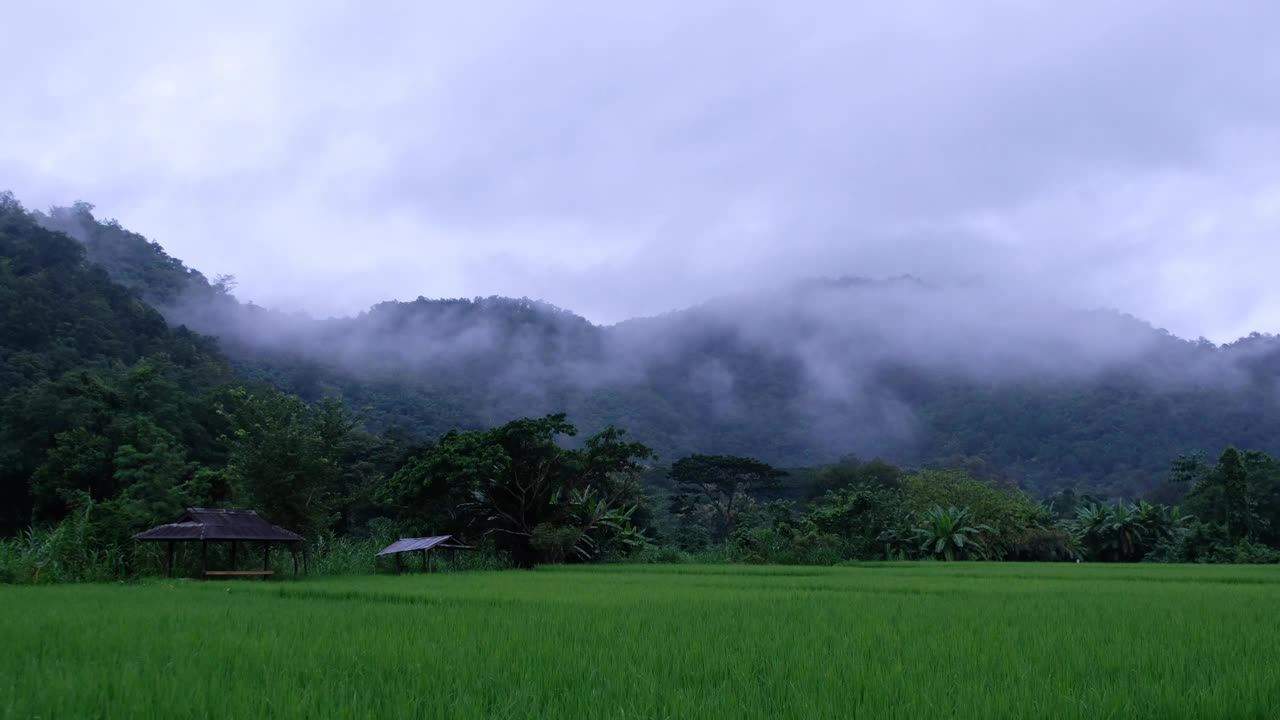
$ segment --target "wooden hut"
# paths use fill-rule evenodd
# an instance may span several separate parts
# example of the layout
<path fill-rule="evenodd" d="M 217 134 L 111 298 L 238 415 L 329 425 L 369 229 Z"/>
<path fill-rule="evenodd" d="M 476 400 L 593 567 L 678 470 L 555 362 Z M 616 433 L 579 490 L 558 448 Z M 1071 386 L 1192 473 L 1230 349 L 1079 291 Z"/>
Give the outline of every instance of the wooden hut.
<path fill-rule="evenodd" d="M 183 519 L 177 522 L 157 526 L 134 536 L 139 541 L 166 543 L 166 574 L 172 575 L 175 544 L 179 542 L 200 542 L 201 572 L 203 577 L 269 577 L 274 573 L 269 569 L 271 544 L 284 544 L 290 548 L 294 563 L 294 575 L 298 573 L 298 558 L 296 550 L 303 540 L 302 536 L 269 523 L 254 511 L 198 508 L 188 508 Z M 261 543 L 263 552 L 263 570 L 241 571 L 236 569 L 237 550 L 241 542 L 248 543 Z M 208 546 L 210 542 L 230 542 L 231 570 L 209 570 L 208 565 Z"/>

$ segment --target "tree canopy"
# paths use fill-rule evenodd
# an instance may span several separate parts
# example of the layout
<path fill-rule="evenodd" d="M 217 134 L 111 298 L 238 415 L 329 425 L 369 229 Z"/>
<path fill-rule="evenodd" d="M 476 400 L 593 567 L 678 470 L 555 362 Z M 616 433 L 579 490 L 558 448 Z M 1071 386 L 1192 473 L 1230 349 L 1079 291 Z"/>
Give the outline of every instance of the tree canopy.
<path fill-rule="evenodd" d="M 981 383 L 916 367 L 883 367 L 876 380 L 920 423 L 908 446 L 839 422 L 843 415 L 811 396 L 801 404 L 804 368 L 700 314 L 626 328 L 670 351 L 613 375 L 574 376 L 599 370 L 616 336 L 565 311 L 531 301 L 496 298 L 383 304 L 362 317 L 333 321 L 292 320 L 236 301 L 229 278 L 209 281 L 139 235 L 95 219 L 88 205 L 31 214 L 6 193 L 0 196 L 0 536 L 76 520 L 98 544 L 125 549 L 133 532 L 175 518 L 185 506 L 250 507 L 311 539 L 388 532 L 461 535 L 521 565 L 691 553 L 758 562 L 807 562 L 922 557 L 946 559 L 1237 562 L 1280 560 L 1280 463 L 1270 454 L 1280 433 L 1280 414 L 1268 403 L 1243 401 L 1266 390 L 1279 368 L 1270 338 L 1256 337 L 1226 348 L 1161 343 L 1158 366 L 1238 356 L 1236 384 L 1170 385 L 1122 372 L 1061 382 Z M 839 438 L 883 439 L 886 453 L 870 462 L 848 456 Z M 423 328 L 459 347 L 446 354 L 408 339 Z M 312 342 L 362 360 L 360 366 L 322 360 Z M 280 333 L 280 344 L 262 346 L 248 336 L 269 329 Z M 191 331 L 183 319 L 220 337 Z"/>
<path fill-rule="evenodd" d="M 78 238 L 89 261 L 176 323 L 216 336 L 240 378 L 265 383 L 312 403 L 336 395 L 359 409 L 369 430 L 403 429 L 422 442 L 454 429 L 481 430 L 519 418 L 566 412 L 587 432 L 621 426 L 668 461 L 691 454 L 744 456 L 783 467 L 824 465 L 852 452 L 878 456 L 897 465 L 953 467 L 957 459 L 982 463 L 964 470 L 982 479 L 1013 478 L 1034 494 L 1048 495 L 1065 487 L 1089 487 L 1111 496 L 1147 496 L 1165 483 L 1167 459 L 1199 449 L 1215 455 L 1230 445 L 1280 453 L 1280 410 L 1267 401 L 1280 377 L 1280 340 L 1258 334 L 1224 346 L 1178 339 L 1128 317 L 1098 312 L 1068 319 L 1124 345 L 1150 348 L 1131 363 L 1075 374 L 1047 370 L 1003 377 L 997 368 L 972 368 L 941 358 L 924 364 L 872 332 L 848 348 L 817 351 L 832 339 L 792 335 L 809 327 L 787 302 L 852 293 L 929 292 L 915 282 L 878 285 L 868 281 L 816 281 L 770 301 L 763 298 L 740 313 L 715 304 L 603 328 L 544 302 L 500 297 L 381 303 L 356 317 L 315 321 L 240 303 L 230 294 L 235 283 L 207 278 L 137 233 L 94 217 L 91 205 L 81 204 L 37 214 L 10 213 L 28 226 L 34 222 Z M 863 388 L 863 397 L 837 400 L 814 385 L 818 379 L 845 390 Z M 64 241 L 40 252 L 80 255 Z M 1035 356 L 1041 350 L 1029 339 L 1013 352 Z M 972 337 L 967 344 L 980 349 L 990 338 Z M 822 361 L 821 369 L 806 365 L 806 358 Z"/>

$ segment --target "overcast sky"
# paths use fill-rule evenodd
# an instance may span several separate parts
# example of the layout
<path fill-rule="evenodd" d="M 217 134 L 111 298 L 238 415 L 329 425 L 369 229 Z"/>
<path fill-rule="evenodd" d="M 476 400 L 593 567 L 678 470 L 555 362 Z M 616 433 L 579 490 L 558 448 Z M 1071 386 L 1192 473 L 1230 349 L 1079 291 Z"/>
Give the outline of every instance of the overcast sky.
<path fill-rule="evenodd" d="M 916 275 L 938 282 L 989 282 L 1125 310 L 1187 337 L 1231 338 L 1252 330 L 1280 332 L 1280 4 L 1273 0 L 1074 2 L 712 2 L 347 3 L 309 0 L 295 3 L 13 3 L 0 46 L 0 184 L 33 209 L 84 199 L 207 274 L 234 273 L 245 300 L 323 314 L 356 312 L 379 300 L 500 294 L 541 298 L 603 322 L 675 308 L 717 295 L 814 275 Z"/>

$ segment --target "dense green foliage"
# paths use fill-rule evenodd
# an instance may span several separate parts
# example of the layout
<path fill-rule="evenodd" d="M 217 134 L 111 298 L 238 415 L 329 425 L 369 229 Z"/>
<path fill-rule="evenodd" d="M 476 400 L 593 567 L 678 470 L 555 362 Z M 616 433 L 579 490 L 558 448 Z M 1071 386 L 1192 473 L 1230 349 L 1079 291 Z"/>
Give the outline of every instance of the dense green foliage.
<path fill-rule="evenodd" d="M 796 366 L 695 313 L 696 326 L 678 331 L 671 317 L 620 329 L 664 346 L 633 375 L 582 382 L 571 375 L 608 355 L 612 336 L 570 314 L 520 300 L 389 303 L 360 318 L 311 324 L 237 303 L 226 278 L 212 283 L 140 236 L 94 219 L 87 205 L 32 215 L 5 194 L 0 208 L 0 534 L 26 534 L 2 546 L 0 574 L 11 580 L 108 578 L 155 571 L 155 558 L 127 539 L 193 505 L 252 507 L 319 544 L 326 538 L 362 543 L 401 534 L 454 533 L 520 565 L 630 558 L 675 561 L 692 558 L 807 564 L 894 558 L 1212 562 L 1275 562 L 1280 544 L 1280 465 L 1264 452 L 1227 449 L 1214 464 L 1187 450 L 1233 437 L 1275 439 L 1271 406 L 1230 402 L 1270 376 L 1266 338 L 1223 349 L 1165 339 L 1159 366 L 1188 353 L 1202 359 L 1242 352 L 1251 360 L 1235 384 L 1157 389 L 1115 373 L 1072 382 L 1102 382 L 1079 396 L 1067 384 L 986 383 L 887 369 L 879 378 L 926 417 L 940 408 L 964 409 L 922 460 L 908 464 L 850 459 L 782 470 L 767 462 L 774 457 L 811 457 L 815 419 L 796 416 Z M 717 378 L 696 371 L 695 354 L 753 381 L 735 395 L 708 396 Z M 229 330 L 219 341 L 170 325 L 148 302 L 177 317 Z M 266 327 L 302 348 L 291 354 L 252 337 Z M 305 349 L 318 339 L 334 343 L 334 362 L 322 366 Z M 1110 449 L 1060 445 L 1075 432 L 1096 433 Z M 646 437 L 666 450 L 691 445 L 721 453 L 657 457 Z M 416 332 L 452 342 L 447 353 L 419 343 L 396 352 Z M 585 411 L 585 438 L 560 410 L 567 407 Z M 1169 450 L 1149 477 L 1144 470 L 1153 447 Z M 1081 469 L 1045 480 L 1040 463 Z M 1118 414 L 1102 405 L 1102 388 L 1125 403 Z M 372 404 L 354 414 L 343 401 L 354 396 Z M 968 432 L 984 438 L 981 447 L 955 440 Z M 543 417 L 518 417 L 528 407 L 549 408 Z M 605 421 L 625 418 L 634 437 Z M 381 366 L 355 367 L 373 356 L 388 358 Z M 338 343 L 347 332 L 369 347 Z M 1197 442 L 1177 440 L 1190 426 Z M 293 396 L 262 380 L 303 392 Z"/>
<path fill-rule="evenodd" d="M 723 517 L 716 513 L 673 515 L 659 523 L 663 541 L 686 552 L 704 552 L 715 537 L 728 536 L 720 557 L 754 562 L 828 564 L 835 561 L 913 558 L 1123 562 L 1139 561 L 1268 563 L 1280 561 L 1280 542 L 1271 523 L 1280 509 L 1280 465 L 1264 453 L 1226 450 L 1214 466 L 1195 455 L 1175 460 L 1166 494 L 1186 495 L 1185 507 L 1139 500 L 1109 503 L 1068 489 L 1047 502 L 1036 501 L 1018 488 L 975 478 L 965 470 L 907 470 L 879 461 L 864 463 L 850 460 L 809 473 L 822 493 L 803 503 L 776 499 L 767 487 L 738 495 L 735 518 L 726 531 Z M 750 466 L 748 459 L 720 458 L 727 468 L 730 460 Z"/>
<path fill-rule="evenodd" d="M 951 319 L 945 314 L 919 334 L 897 339 L 893 328 L 919 321 L 908 314 L 917 295 L 928 299 L 929 288 L 908 281 L 884 285 L 853 280 L 826 281 L 739 305 L 721 303 L 603 328 L 545 303 L 501 298 L 387 302 L 351 319 L 309 320 L 238 303 L 228 292 L 234 282 L 208 280 L 138 234 L 94 218 L 84 204 L 40 215 L 41 222 L 83 240 L 90 259 L 172 319 L 217 337 L 241 376 L 270 384 L 310 402 L 338 395 L 359 409 L 371 430 L 392 428 L 424 441 L 455 429 L 480 430 L 520 418 L 567 412 L 588 434 L 612 426 L 625 427 L 667 462 L 695 453 L 750 456 L 783 466 L 817 466 L 851 453 L 922 466 L 957 458 L 981 458 L 992 471 L 1040 495 L 1076 485 L 1117 497 L 1137 497 L 1156 491 L 1164 481 L 1169 458 L 1199 450 L 1215 455 L 1230 445 L 1280 453 L 1280 408 L 1271 400 L 1280 371 L 1280 345 L 1272 336 L 1253 336 L 1223 347 L 1177 339 L 1136 320 L 1107 313 L 1045 316 L 1025 340 L 1016 336 L 964 337 L 944 350 L 927 351 L 935 337 L 949 337 Z M 834 324 L 815 325 L 813 307 L 831 301 L 840 309 Z M 1095 344 L 1070 345 L 1071 337 L 1096 337 Z"/>
<path fill-rule="evenodd" d="M 112 499 L 126 490 L 138 505 L 171 505 L 169 494 L 192 478 L 191 463 L 216 461 L 221 453 L 214 438 L 220 429 L 205 398 L 229 376 L 212 340 L 181 329 L 169 329 L 163 317 L 101 271 L 84 263 L 84 248 L 66 236 L 44 230 L 8 196 L 0 195 L 0 531 L 25 525 L 33 508 L 36 518 L 58 518 L 88 495 Z"/>
<path fill-rule="evenodd" d="M 0 589 L 0 638 L 0 717 L 205 717 L 691 718 L 1135 718 L 1274 717 L 1280 709 L 1274 669 L 1280 660 L 1280 629 L 1273 620 L 1280 580 L 1271 568 L 914 564 L 819 569 L 697 566 L 565 568 L 516 573 L 476 573 L 312 580 L 298 583 L 172 583 Z"/>
<path fill-rule="evenodd" d="M 630 521 L 642 499 L 638 477 L 640 462 L 652 456 L 648 447 L 624 440 L 624 432 L 610 428 L 587 439 L 582 449 L 566 449 L 557 440 L 577 434 L 562 414 L 539 419 L 520 419 L 488 431 L 452 432 L 413 456 L 391 478 L 381 493 L 396 510 L 402 527 L 483 536 L 492 534 L 499 548 L 510 553 L 517 563 L 528 566 L 540 561 L 588 560 L 628 550 L 646 542 L 643 534 Z"/>
<path fill-rule="evenodd" d="M 77 512 L 91 518 L 82 532 L 101 548 L 119 548 L 136 531 L 174 518 L 188 505 L 247 505 L 313 535 L 361 517 L 364 484 L 400 462 L 389 442 L 363 433 L 337 402 L 309 405 L 266 386 L 238 386 L 214 339 L 169 326 L 160 314 L 85 259 L 85 247 L 65 235 L 46 230 L 8 195 L 0 195 L 0 440 L 0 534 L 9 535 L 31 524 L 55 523 Z M 108 553 L 123 573 L 131 567 L 129 550 Z"/>
<path fill-rule="evenodd" d="M 23 538 L 5 545 L 3 573 L 11 580 L 65 579 L 95 579 L 155 570 L 145 550 L 128 541 L 134 532 L 175 519 L 189 506 L 247 506 L 315 541 L 334 531 L 363 538 L 388 525 L 409 530 L 463 533 L 477 541 L 494 534 L 494 546 L 522 564 L 618 554 L 645 543 L 645 536 L 630 522 L 642 498 L 636 475 L 651 451 L 610 428 L 589 437 L 579 450 L 560 446 L 577 431 L 561 416 L 515 421 L 487 431 L 452 432 L 430 445 L 363 432 L 362 422 L 333 397 L 310 404 L 267 386 L 237 383 L 212 339 L 169 327 L 159 313 L 85 260 L 85 247 L 116 267 L 128 263 L 123 249 L 140 246 L 139 258 L 160 257 L 123 278 L 150 286 L 154 302 L 175 298 L 204 280 L 118 226 L 93 224 L 81 243 L 46 229 L 7 195 L 0 207 L 0 365 L 5 382 L 0 415 L 0 489 L 4 494 L 0 533 L 9 534 L 36 525 Z M 87 215 L 87 207 L 53 213 L 55 222 Z M 155 285 L 178 272 L 184 281 Z"/>
<path fill-rule="evenodd" d="M 670 475 L 676 494 L 672 497 L 671 510 L 686 526 L 696 524 L 707 528 L 715 538 L 724 539 L 738 524 L 741 514 L 763 491 L 776 487 L 785 473 L 753 458 L 722 456 L 691 455 L 677 461 L 671 466 Z"/>

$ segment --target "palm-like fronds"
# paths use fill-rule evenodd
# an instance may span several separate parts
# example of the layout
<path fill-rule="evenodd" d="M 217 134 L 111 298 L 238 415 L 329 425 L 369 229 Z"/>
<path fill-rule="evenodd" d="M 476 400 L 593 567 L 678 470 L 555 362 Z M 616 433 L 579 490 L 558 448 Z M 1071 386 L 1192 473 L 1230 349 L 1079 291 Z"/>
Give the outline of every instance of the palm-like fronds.
<path fill-rule="evenodd" d="M 971 511 L 966 508 L 949 507 L 944 509 L 936 505 L 920 517 L 920 524 L 913 531 L 922 553 L 945 560 L 972 558 L 986 558 L 986 549 L 979 539 L 982 533 L 993 533 L 994 529 L 987 525 L 977 524 Z"/>
<path fill-rule="evenodd" d="M 1138 561 L 1157 544 L 1183 531 L 1192 518 L 1182 515 L 1180 509 L 1141 501 L 1135 504 L 1119 502 L 1113 505 L 1093 505 L 1079 509 L 1075 520 L 1069 526 L 1074 538 L 1091 558 L 1106 561 Z"/>

